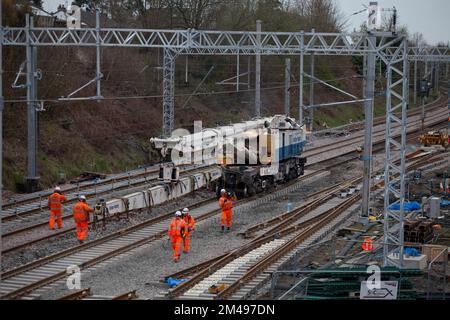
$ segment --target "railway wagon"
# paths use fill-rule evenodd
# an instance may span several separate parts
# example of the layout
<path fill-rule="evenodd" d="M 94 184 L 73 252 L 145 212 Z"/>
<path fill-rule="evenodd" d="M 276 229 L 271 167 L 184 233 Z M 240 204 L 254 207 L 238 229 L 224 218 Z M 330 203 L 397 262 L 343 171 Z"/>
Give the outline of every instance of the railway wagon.
<path fill-rule="evenodd" d="M 234 191 L 238 197 L 245 197 L 253 195 L 276 185 L 296 178 L 304 174 L 304 167 L 307 159 L 301 156 L 306 143 L 306 134 L 303 128 L 295 122 L 295 119 L 280 115 L 276 115 L 270 121 L 266 121 L 263 129 L 250 130 L 243 133 L 232 144 L 227 143 L 224 148 L 224 153 L 219 161 L 222 169 L 222 176 L 218 184 L 217 194 L 223 188 Z M 227 152 L 231 147 L 234 152 Z"/>
<path fill-rule="evenodd" d="M 108 215 L 111 216 L 127 212 L 133 210 L 137 210 L 154 207 L 175 199 L 180 198 L 195 191 L 206 187 L 210 184 L 221 178 L 221 172 L 220 168 L 211 168 L 199 173 L 195 173 L 180 179 L 176 183 L 157 185 L 141 191 L 133 193 L 107 201 L 106 204 Z"/>
<path fill-rule="evenodd" d="M 278 183 L 296 178 L 304 173 L 305 158 L 301 157 L 306 141 L 306 133 L 303 127 L 296 123 L 294 118 L 287 117 L 283 115 L 277 115 L 270 117 L 260 118 L 211 129 L 205 129 L 199 132 L 167 138 L 152 138 L 151 141 L 156 149 L 160 150 L 163 157 L 174 166 L 198 164 L 207 165 L 218 165 L 221 169 L 222 173 L 217 185 L 217 193 L 222 188 L 233 191 L 240 197 L 245 197 L 257 193 Z"/>

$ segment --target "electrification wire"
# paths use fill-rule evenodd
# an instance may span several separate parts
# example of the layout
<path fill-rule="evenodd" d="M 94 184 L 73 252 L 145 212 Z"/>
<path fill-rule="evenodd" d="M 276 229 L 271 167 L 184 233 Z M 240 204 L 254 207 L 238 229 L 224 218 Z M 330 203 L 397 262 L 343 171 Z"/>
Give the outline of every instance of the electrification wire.
<path fill-rule="evenodd" d="M 95 100 L 105 101 L 120 100 L 152 99 L 163 98 L 165 95 L 143 95 L 141 96 L 134 96 L 112 97 L 104 97 L 100 99 L 94 98 L 89 98 L 70 100 L 60 100 L 60 98 L 49 98 L 33 100 L 19 99 L 8 99 L 4 100 L 5 103 L 9 103 L 46 102 L 60 103 L 63 102 L 71 102 Z M 232 90 L 213 92 L 198 92 L 194 94 L 190 93 L 180 94 L 175 94 L 174 97 L 200 96 L 208 96 L 215 95 L 232 94 L 246 92 L 253 92 L 257 89 L 243 89 L 236 92 L 236 90 Z M 284 84 L 280 86 L 278 86 L 261 88 L 261 91 L 267 91 L 281 89 L 285 88 Z M 303 83 L 306 85 L 310 84 L 310 82 Z M 328 82 L 332 82 L 334 80 L 328 80 Z M 295 87 L 294 85 L 290 87 Z"/>
<path fill-rule="evenodd" d="M 94 98 L 90 99 L 90 98 L 83 99 L 83 101 L 90 100 L 94 100 L 92 101 L 98 100 L 102 101 L 117 100 L 125 100 L 144 99 L 163 98 L 163 95 L 146 95 L 144 96 L 108 97 L 104 97 L 100 99 Z M 33 100 L 19 99 L 14 99 L 4 100 L 5 103 L 14 103 L 35 102 L 76 102 L 81 100 L 59 100 L 59 98 L 48 98 L 44 99 Z M 201 92 L 194 94 L 195 96 L 214 95 L 229 94 L 237 93 L 235 90 L 227 90 L 229 91 L 211 92 Z M 261 88 L 261 90 L 273 90 L 277 89 L 284 88 L 284 86 L 276 86 L 278 87 Z M 191 92 L 184 94 L 177 94 L 173 97 L 184 97 L 193 95 Z M 240 92 L 251 92 L 256 90 L 254 89 L 248 89 L 244 90 L 240 90 Z"/>

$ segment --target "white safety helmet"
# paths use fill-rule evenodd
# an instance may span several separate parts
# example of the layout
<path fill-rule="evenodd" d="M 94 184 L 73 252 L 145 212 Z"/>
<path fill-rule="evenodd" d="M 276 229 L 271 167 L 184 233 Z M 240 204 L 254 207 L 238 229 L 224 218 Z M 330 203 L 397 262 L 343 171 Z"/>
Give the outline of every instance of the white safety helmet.
<path fill-rule="evenodd" d="M 81 200 L 86 201 L 86 197 L 84 195 L 80 195 L 79 198 Z"/>
<path fill-rule="evenodd" d="M 226 190 L 225 189 L 221 189 L 220 193 L 223 194 L 221 193 L 226 193 Z"/>
<path fill-rule="evenodd" d="M 183 214 L 185 214 L 189 213 L 189 209 L 188 208 L 184 208 L 182 211 Z"/>
<path fill-rule="evenodd" d="M 175 214 L 176 217 L 181 217 L 182 215 L 181 211 L 176 211 Z"/>
<path fill-rule="evenodd" d="M 57 185 L 54 189 L 55 192 L 60 192 L 61 190 L 62 189 L 58 186 Z"/>

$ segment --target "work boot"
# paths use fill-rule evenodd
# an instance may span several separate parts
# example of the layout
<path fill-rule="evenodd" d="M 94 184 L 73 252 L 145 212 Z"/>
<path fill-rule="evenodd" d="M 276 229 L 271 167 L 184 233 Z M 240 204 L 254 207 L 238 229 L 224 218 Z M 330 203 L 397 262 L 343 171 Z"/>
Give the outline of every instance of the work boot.
<path fill-rule="evenodd" d="M 221 228 L 222 232 L 226 231 L 225 230 L 225 227 L 223 225 Z"/>
<path fill-rule="evenodd" d="M 174 263 L 178 263 L 179 262 L 179 258 L 174 258 Z"/>
<path fill-rule="evenodd" d="M 79 244 L 83 244 L 85 242 L 82 240 L 78 240 L 79 242 Z"/>
<path fill-rule="evenodd" d="M 227 231 L 230 231 L 231 229 L 231 227 L 227 227 Z"/>
<path fill-rule="evenodd" d="M 190 252 L 188 251 L 183 251 L 184 254 L 188 254 Z"/>

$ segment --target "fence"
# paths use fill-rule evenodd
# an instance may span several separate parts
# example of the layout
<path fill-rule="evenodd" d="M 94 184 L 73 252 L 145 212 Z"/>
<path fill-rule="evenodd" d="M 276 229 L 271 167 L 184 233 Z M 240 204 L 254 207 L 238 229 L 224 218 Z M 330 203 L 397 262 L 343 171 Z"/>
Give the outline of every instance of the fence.
<path fill-rule="evenodd" d="M 348 295 L 340 298 L 358 298 L 359 290 L 358 283 L 366 281 L 371 274 L 367 268 L 370 264 L 381 266 L 383 262 L 383 246 L 382 239 L 374 242 L 374 249 L 370 251 L 365 251 L 361 248 L 363 241 L 357 239 L 364 231 L 357 233 L 350 239 L 333 238 L 302 249 L 297 254 L 293 260 L 282 266 L 279 270 L 272 273 L 270 289 L 270 298 L 280 300 L 303 299 L 320 299 L 309 292 L 314 290 L 314 286 L 318 286 L 315 276 L 324 272 L 335 275 L 339 286 L 348 288 Z M 446 298 L 447 288 L 448 248 L 440 246 L 415 244 L 409 246 L 418 248 L 421 253 L 427 256 L 427 260 L 421 259 L 416 268 L 411 267 L 403 269 L 389 268 L 381 270 L 382 281 L 398 281 L 398 299 L 427 299 L 434 300 Z M 315 260 L 320 260 L 320 264 L 310 264 Z M 354 274 L 353 278 L 349 277 L 345 272 Z"/>

